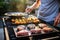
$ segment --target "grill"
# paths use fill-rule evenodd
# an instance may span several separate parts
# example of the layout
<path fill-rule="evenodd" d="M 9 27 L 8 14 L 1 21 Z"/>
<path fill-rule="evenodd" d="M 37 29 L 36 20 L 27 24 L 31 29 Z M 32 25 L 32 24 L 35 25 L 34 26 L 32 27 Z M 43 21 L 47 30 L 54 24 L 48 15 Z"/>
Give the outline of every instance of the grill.
<path fill-rule="evenodd" d="M 12 24 L 11 19 L 13 18 L 9 17 L 5 17 L 4 19 L 3 17 L 4 26 L 8 27 L 7 28 L 10 39 L 11 40 L 30 40 L 30 38 L 31 36 L 32 38 L 31 39 L 34 40 L 36 40 L 48 38 L 58 36 L 59 38 L 59 32 L 60 34 L 59 30 L 58 30 L 52 26 L 41 20 L 40 19 L 41 22 L 36 23 L 31 23 L 34 24 L 36 25 L 40 23 L 45 23 L 46 24 L 50 27 L 54 29 L 54 31 L 52 32 L 40 34 L 36 34 L 24 36 L 21 36 L 17 37 L 15 33 L 16 32 L 15 28 L 16 29 L 18 25 L 23 25 L 21 24 Z M 29 24 L 24 24 L 22 24 L 26 26 L 27 25 Z M 29 25 L 30 24 L 31 24 L 30 22 Z M 56 38 L 57 40 L 57 37 Z M 54 37 L 54 39 L 55 39 L 55 38 Z"/>

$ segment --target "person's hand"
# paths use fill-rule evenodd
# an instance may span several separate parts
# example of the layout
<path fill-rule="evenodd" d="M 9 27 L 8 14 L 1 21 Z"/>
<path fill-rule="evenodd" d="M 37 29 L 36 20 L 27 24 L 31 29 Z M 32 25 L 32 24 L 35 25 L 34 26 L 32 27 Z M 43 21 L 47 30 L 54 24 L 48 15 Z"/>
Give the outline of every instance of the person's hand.
<path fill-rule="evenodd" d="M 55 18 L 54 22 L 54 26 L 57 26 L 60 22 L 60 12 L 56 18 Z"/>
<path fill-rule="evenodd" d="M 31 7 L 28 8 L 27 9 L 26 7 L 25 12 L 29 13 L 32 12 L 33 8 Z"/>

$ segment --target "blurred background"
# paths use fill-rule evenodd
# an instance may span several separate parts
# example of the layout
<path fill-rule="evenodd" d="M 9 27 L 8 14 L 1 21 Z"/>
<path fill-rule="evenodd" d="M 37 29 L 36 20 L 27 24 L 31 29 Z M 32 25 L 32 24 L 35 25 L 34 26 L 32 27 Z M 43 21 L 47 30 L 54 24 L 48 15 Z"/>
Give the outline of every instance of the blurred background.
<path fill-rule="evenodd" d="M 17 12 L 15 11 L 20 12 L 24 12 L 26 7 L 29 6 L 31 6 L 34 2 L 36 0 L 0 0 L 0 14 L 2 15 L 6 12 Z"/>
<path fill-rule="evenodd" d="M 2 15 L 7 12 L 17 12 L 15 11 L 20 12 L 24 12 L 26 7 L 30 6 L 37 0 L 0 0 L 0 15 Z M 33 10 L 35 11 L 32 11 L 32 13 L 37 12 L 37 10 Z"/>

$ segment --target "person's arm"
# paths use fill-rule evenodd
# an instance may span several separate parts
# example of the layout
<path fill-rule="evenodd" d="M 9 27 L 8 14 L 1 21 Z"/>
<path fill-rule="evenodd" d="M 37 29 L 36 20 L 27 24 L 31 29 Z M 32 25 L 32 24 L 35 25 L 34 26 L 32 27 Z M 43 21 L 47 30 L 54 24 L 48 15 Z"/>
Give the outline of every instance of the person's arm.
<path fill-rule="evenodd" d="M 54 26 L 58 26 L 56 25 L 60 24 L 60 10 L 59 8 L 59 13 L 57 17 L 56 17 L 54 22 Z"/>
<path fill-rule="evenodd" d="M 36 0 L 36 1 L 33 5 L 28 8 L 25 9 L 25 12 L 29 12 L 28 13 L 32 11 L 34 9 L 38 8 L 41 3 L 40 0 Z"/>
<path fill-rule="evenodd" d="M 41 3 L 41 1 L 40 0 L 36 0 L 36 2 L 31 6 L 33 9 L 38 8 Z"/>

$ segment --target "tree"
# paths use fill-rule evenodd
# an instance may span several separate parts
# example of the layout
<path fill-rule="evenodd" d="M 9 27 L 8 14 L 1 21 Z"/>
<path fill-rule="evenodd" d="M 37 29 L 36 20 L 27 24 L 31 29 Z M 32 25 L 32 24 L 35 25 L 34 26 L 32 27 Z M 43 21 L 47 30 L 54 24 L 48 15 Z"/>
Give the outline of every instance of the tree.
<path fill-rule="evenodd" d="M 4 0 L 0 0 L 0 15 L 3 15 L 7 10 Z"/>

